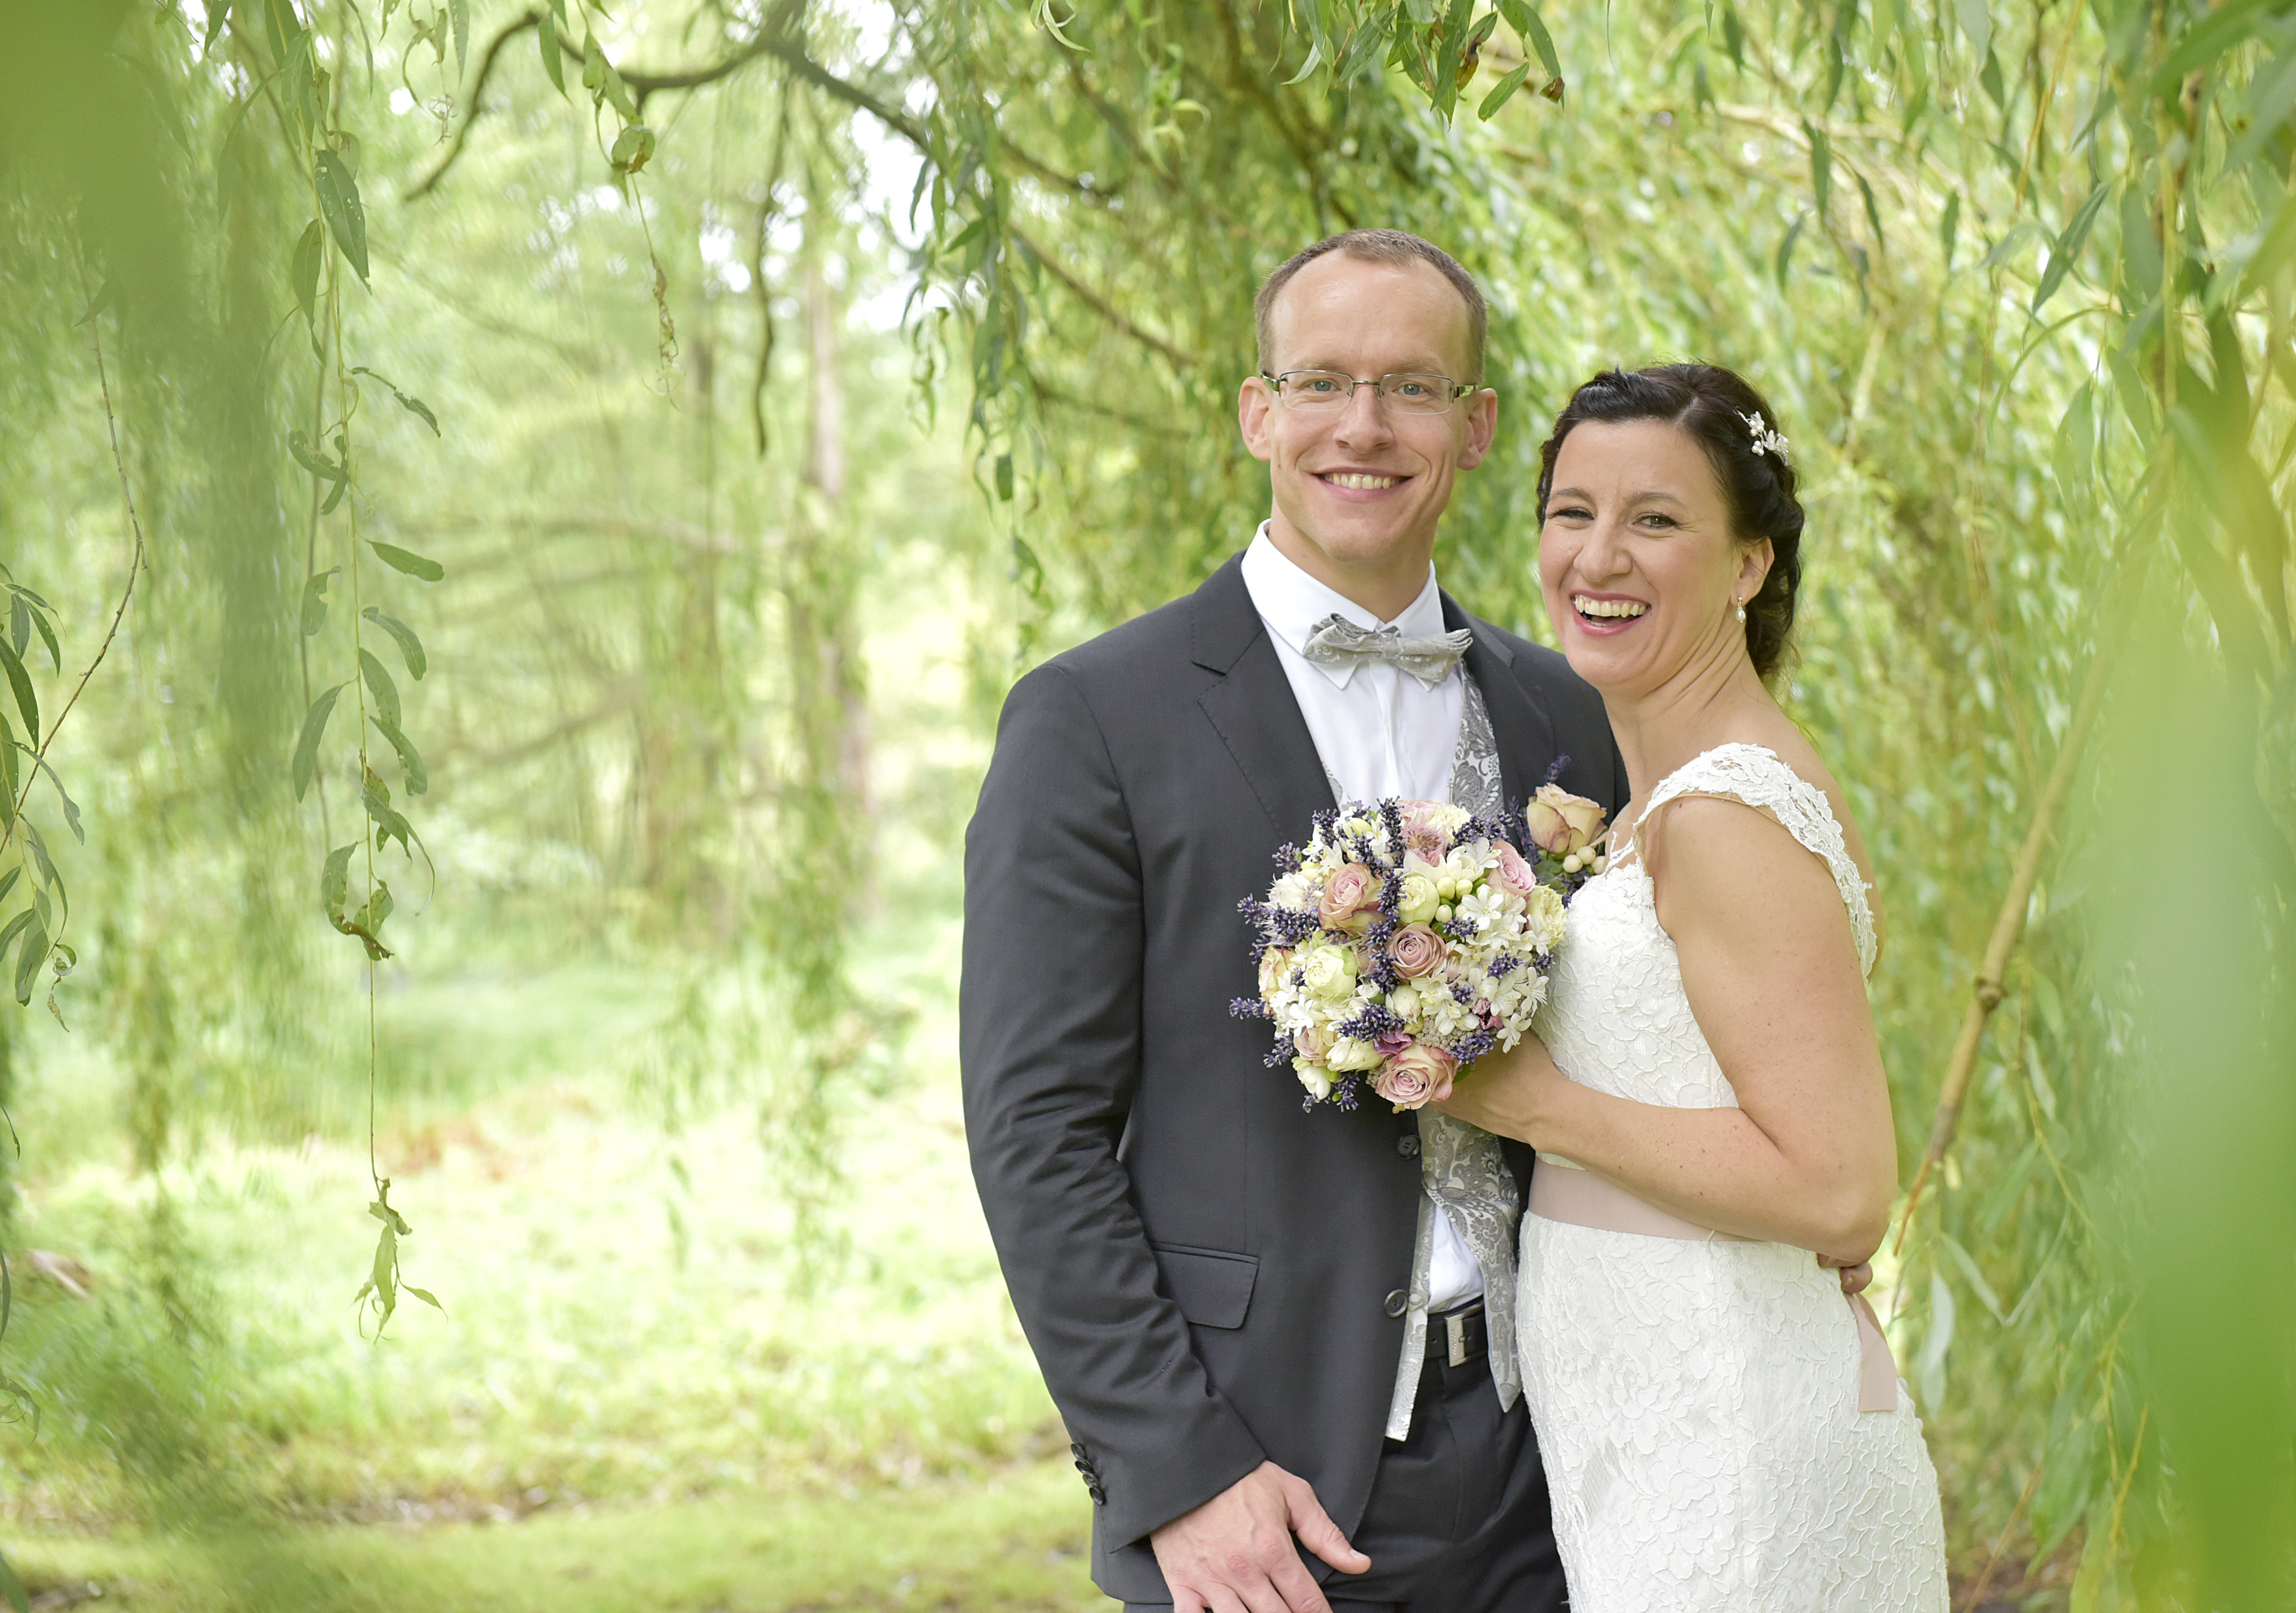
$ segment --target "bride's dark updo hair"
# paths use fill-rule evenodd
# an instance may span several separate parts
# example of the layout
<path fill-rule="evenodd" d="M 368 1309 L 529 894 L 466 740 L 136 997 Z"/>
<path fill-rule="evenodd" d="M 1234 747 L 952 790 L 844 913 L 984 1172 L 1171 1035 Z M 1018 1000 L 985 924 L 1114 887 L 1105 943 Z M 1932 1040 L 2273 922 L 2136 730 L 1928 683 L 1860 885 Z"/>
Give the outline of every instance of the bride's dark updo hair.
<path fill-rule="evenodd" d="M 1805 521 L 1792 466 L 1775 451 L 1757 452 L 1756 436 L 1745 416 L 1759 416 L 1770 432 L 1781 430 L 1768 402 L 1743 378 L 1726 368 L 1703 364 L 1671 364 L 1626 372 L 1612 368 L 1582 383 L 1556 419 L 1552 433 L 1542 447 L 1538 506 L 1543 523 L 1561 447 L 1572 428 L 1586 422 L 1620 423 L 1645 420 L 1669 423 L 1697 440 L 1706 454 L 1726 499 L 1734 536 L 1748 544 L 1768 539 L 1775 558 L 1757 595 L 1746 604 L 1746 645 L 1755 670 L 1767 680 L 1787 656 L 1800 577 L 1800 543 Z"/>

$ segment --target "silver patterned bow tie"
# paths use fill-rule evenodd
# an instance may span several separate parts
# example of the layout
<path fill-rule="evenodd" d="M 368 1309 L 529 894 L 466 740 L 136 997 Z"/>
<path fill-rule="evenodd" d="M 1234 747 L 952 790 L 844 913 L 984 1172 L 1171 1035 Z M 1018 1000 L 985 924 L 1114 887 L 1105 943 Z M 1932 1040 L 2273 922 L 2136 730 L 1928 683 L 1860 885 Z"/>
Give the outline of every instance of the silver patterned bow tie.
<path fill-rule="evenodd" d="M 1462 629 L 1431 638 L 1406 638 L 1395 625 L 1365 630 L 1334 613 L 1316 625 L 1302 649 L 1304 659 L 1320 666 L 1346 667 L 1366 662 L 1383 662 L 1396 666 L 1431 689 L 1443 681 L 1473 642 L 1471 630 Z"/>

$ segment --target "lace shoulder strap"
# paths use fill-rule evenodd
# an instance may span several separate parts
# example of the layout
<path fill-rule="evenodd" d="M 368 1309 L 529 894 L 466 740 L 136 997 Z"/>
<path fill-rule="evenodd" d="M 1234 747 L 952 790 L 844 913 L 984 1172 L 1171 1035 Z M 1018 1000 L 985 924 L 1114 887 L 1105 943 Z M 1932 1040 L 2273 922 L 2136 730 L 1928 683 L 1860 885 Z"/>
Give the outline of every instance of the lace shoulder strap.
<path fill-rule="evenodd" d="M 1863 973 L 1870 974 L 1876 949 L 1868 892 L 1824 791 L 1800 777 L 1774 752 L 1759 745 L 1734 743 L 1705 752 L 1660 782 L 1636 822 L 1671 800 L 1687 796 L 1714 796 L 1735 800 L 1768 814 L 1790 832 L 1800 844 L 1827 864 L 1849 912 Z"/>

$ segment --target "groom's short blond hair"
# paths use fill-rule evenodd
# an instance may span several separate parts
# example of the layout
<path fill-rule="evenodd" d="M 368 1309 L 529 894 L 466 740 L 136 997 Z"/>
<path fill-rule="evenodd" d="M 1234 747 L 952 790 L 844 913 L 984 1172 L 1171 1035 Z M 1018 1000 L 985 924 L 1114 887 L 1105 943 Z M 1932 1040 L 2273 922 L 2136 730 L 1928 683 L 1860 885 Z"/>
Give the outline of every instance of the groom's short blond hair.
<path fill-rule="evenodd" d="M 1272 313 L 1275 300 L 1285 285 L 1307 265 L 1335 251 L 1360 261 L 1401 267 L 1422 261 L 1438 269 L 1459 294 L 1469 316 L 1469 355 L 1473 374 L 1456 379 L 1481 383 L 1488 328 L 1488 306 L 1472 276 L 1445 251 L 1421 237 L 1398 229 L 1357 229 L 1327 237 L 1293 255 L 1269 275 L 1259 291 L 1254 307 L 1259 368 L 1265 373 L 1272 362 Z"/>

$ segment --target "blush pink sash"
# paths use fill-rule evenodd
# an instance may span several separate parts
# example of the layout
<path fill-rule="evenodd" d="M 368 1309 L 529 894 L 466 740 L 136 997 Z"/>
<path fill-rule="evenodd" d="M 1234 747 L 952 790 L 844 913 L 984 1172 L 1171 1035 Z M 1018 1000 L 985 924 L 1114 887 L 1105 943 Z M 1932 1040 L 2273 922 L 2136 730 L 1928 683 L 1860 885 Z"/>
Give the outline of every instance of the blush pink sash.
<path fill-rule="evenodd" d="M 1583 1169 L 1553 1166 L 1543 1161 L 1532 1170 L 1528 1211 L 1546 1220 L 1614 1232 L 1696 1241 L 1751 1241 L 1731 1234 L 1702 1227 L 1661 1210 L 1625 1189 Z M 1858 1333 L 1862 1362 L 1858 1408 L 1861 1412 L 1895 1411 L 1898 1403 L 1898 1375 L 1890 1349 L 1871 1306 L 1862 1295 L 1846 1296 Z"/>

